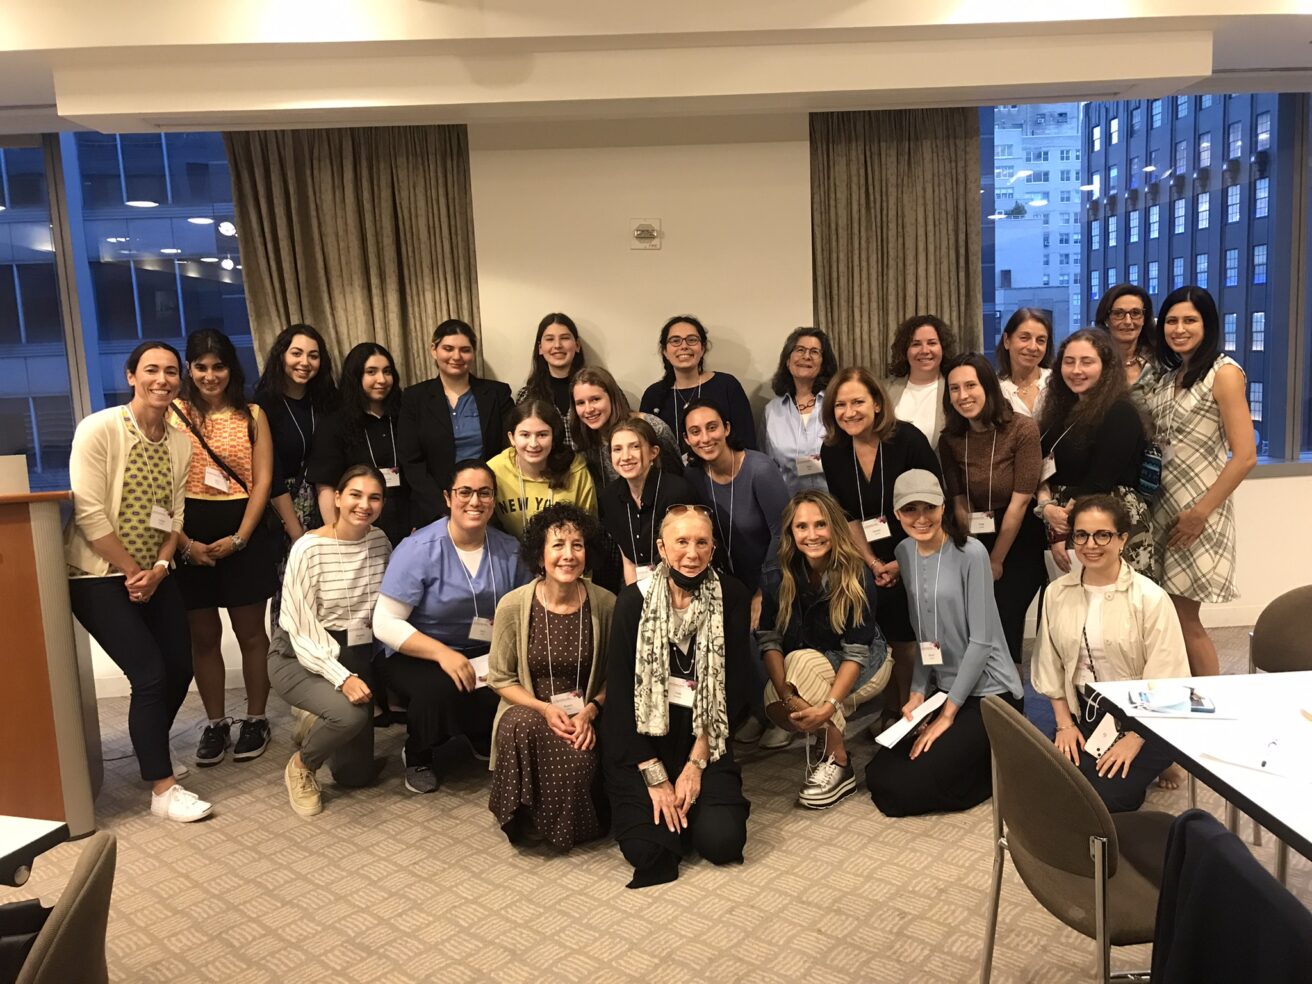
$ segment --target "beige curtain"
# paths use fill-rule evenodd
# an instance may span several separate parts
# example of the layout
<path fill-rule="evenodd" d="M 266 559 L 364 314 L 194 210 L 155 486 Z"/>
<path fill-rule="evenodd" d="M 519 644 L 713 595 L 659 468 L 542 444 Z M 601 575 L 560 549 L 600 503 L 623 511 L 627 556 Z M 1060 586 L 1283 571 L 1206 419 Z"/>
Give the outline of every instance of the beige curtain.
<path fill-rule="evenodd" d="M 945 319 L 956 331 L 963 350 L 980 346 L 982 310 L 980 255 L 981 229 L 979 151 L 980 133 L 977 109 L 949 109 L 815 113 L 810 116 L 814 305 L 815 323 L 830 334 L 843 364 L 865 365 L 884 377 L 890 339 L 898 323 L 913 314 L 934 313 Z"/>
<path fill-rule="evenodd" d="M 262 357 L 278 332 L 291 323 L 309 323 L 322 332 L 337 364 L 355 343 L 377 340 L 392 352 L 405 385 L 429 378 L 433 372 L 428 350 L 432 329 L 445 318 L 458 317 L 478 328 L 478 299 L 467 137 L 465 126 L 422 126 L 225 133 L 248 307 L 257 356 Z"/>

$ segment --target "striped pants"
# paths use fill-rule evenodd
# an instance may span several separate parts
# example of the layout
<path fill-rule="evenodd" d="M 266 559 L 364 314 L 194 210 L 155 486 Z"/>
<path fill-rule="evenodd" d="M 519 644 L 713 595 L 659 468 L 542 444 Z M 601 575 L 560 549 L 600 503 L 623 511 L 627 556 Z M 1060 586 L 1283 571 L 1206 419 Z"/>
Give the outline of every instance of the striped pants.
<path fill-rule="evenodd" d="M 800 649 L 787 654 L 784 658 L 785 679 L 806 702 L 814 706 L 827 701 L 837 672 L 837 666 L 841 661 L 836 653 L 833 658 L 815 649 Z M 856 708 L 881 692 L 887 684 L 892 663 L 891 659 L 886 659 L 885 664 L 863 685 L 841 701 L 830 722 L 840 733 L 845 730 L 847 716 L 855 712 Z M 781 699 L 771 682 L 766 682 L 764 700 L 767 705 Z"/>

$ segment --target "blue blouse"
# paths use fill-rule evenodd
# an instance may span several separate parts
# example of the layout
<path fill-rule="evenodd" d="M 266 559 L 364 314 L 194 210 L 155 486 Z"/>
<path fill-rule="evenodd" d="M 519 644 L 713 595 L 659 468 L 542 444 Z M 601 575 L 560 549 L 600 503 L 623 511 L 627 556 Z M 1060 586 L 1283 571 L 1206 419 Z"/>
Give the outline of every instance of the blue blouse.
<path fill-rule="evenodd" d="M 468 390 L 458 398 L 452 413 L 452 427 L 454 435 L 455 451 L 454 461 L 484 458 L 483 442 L 480 417 L 473 393 Z"/>
<path fill-rule="evenodd" d="M 805 424 L 792 396 L 786 394 L 773 399 L 766 405 L 763 418 L 764 432 L 763 450 L 778 466 L 791 496 L 805 490 L 827 491 L 828 487 L 821 464 L 820 455 L 825 432 L 822 415 L 824 393 L 815 393 L 815 406 Z M 813 459 L 813 474 L 799 476 L 797 464 L 799 458 Z"/>

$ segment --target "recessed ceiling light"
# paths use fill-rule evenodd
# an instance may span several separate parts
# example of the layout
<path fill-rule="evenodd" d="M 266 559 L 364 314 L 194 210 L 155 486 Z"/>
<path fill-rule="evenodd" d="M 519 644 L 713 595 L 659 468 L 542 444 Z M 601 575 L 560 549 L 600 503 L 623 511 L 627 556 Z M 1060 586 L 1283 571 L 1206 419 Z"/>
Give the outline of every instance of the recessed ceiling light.
<path fill-rule="evenodd" d="M 230 271 L 235 267 L 234 261 L 230 258 L 225 257 L 220 263 L 220 266 L 225 270 Z"/>
<path fill-rule="evenodd" d="M 141 199 L 136 200 L 129 200 L 124 203 L 128 206 L 138 208 L 150 208 L 157 207 L 159 203 L 153 200 Z"/>
<path fill-rule="evenodd" d="M 0 204 L 0 211 L 4 211 L 7 207 L 3 204 Z"/>
<path fill-rule="evenodd" d="M 224 221 L 219 223 L 217 229 L 220 234 L 226 236 L 234 236 L 236 232 L 235 225 L 230 221 Z"/>
<path fill-rule="evenodd" d="M 161 248 L 160 253 L 167 255 L 173 255 L 181 253 L 181 250 L 178 248 L 167 247 L 169 248 Z"/>
<path fill-rule="evenodd" d="M 208 225 L 214 223 L 214 219 L 210 217 L 191 217 L 186 220 L 190 223 L 200 225 Z"/>
<path fill-rule="evenodd" d="M 201 257 L 200 260 L 205 263 L 215 263 L 219 262 L 219 257 Z"/>

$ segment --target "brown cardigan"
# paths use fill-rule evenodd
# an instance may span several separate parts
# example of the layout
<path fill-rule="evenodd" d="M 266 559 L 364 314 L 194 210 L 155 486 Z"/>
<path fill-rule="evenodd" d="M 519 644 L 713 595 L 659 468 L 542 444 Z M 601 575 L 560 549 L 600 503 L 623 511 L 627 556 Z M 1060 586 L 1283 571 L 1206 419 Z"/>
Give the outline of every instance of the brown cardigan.
<path fill-rule="evenodd" d="M 532 601 L 536 587 L 543 578 L 539 578 L 508 593 L 502 598 L 495 612 L 489 662 L 488 684 L 496 691 L 517 684 L 533 693 L 533 680 L 528 668 L 527 642 Z M 604 686 L 607 646 L 616 596 L 585 579 L 584 583 L 590 605 L 592 627 L 593 659 L 585 692 L 585 701 L 594 698 Z M 489 769 L 494 769 L 496 762 L 496 737 L 501 717 L 512 704 L 502 698 L 494 719 L 492 748 Z"/>

